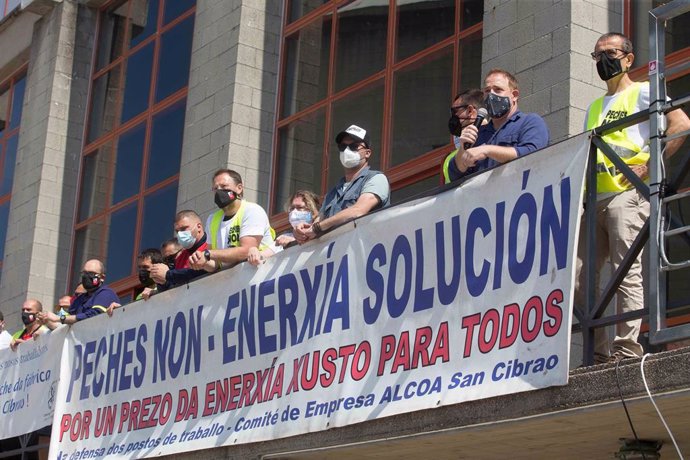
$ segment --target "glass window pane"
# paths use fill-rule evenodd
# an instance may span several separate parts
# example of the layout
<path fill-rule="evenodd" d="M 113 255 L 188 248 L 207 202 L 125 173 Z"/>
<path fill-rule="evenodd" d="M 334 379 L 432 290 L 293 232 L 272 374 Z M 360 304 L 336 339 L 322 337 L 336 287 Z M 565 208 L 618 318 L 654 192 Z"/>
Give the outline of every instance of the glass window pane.
<path fill-rule="evenodd" d="M 146 125 L 142 123 L 134 128 L 122 134 L 118 140 L 117 147 L 114 153 L 115 175 L 111 204 L 115 204 L 138 193 L 140 189 L 140 184 Z"/>
<path fill-rule="evenodd" d="M 328 2 L 328 0 L 290 0 L 290 4 L 288 12 L 288 21 L 292 22 L 300 18 L 310 12 Z"/>
<path fill-rule="evenodd" d="M 127 59 L 126 67 L 126 73 L 121 122 L 125 122 L 145 110 L 148 106 L 149 91 L 151 80 L 154 47 L 153 41 Z"/>
<path fill-rule="evenodd" d="M 164 10 L 164 25 L 170 22 L 188 10 L 196 4 L 196 0 L 166 0 Z"/>
<path fill-rule="evenodd" d="M 190 16 L 172 29 L 163 34 L 160 43 L 160 53 L 157 84 L 156 91 L 156 103 L 161 100 L 187 85 L 189 77 L 189 72 L 194 24 L 194 17 Z"/>
<path fill-rule="evenodd" d="M 26 77 L 22 78 L 14 82 L 14 93 L 12 99 L 12 109 L 10 119 L 10 129 L 18 128 L 20 124 L 23 106 L 23 102 L 26 84 Z"/>
<path fill-rule="evenodd" d="M 107 279 L 110 284 L 129 275 L 132 273 L 134 246 L 137 216 L 137 203 L 135 202 L 113 213 L 110 217 L 110 223 L 108 231 L 106 269 L 107 267 Z"/>
<path fill-rule="evenodd" d="M 633 34 L 632 38 L 635 57 L 634 67 L 644 66 L 650 60 L 649 45 L 649 10 L 653 9 L 664 4 L 668 3 L 668 0 L 637 0 L 630 2 L 632 9 Z M 666 55 L 690 46 L 690 27 L 687 26 L 690 22 L 690 12 L 689 12 L 666 21 L 665 46 L 665 51 Z"/>
<path fill-rule="evenodd" d="M 394 205 L 403 202 L 435 189 L 441 185 L 439 175 L 436 174 L 421 180 L 414 183 L 395 190 L 391 194 L 391 204 Z"/>
<path fill-rule="evenodd" d="M 134 47 L 150 36 L 156 31 L 158 14 L 159 0 L 132 0 L 130 15 L 131 26 L 130 27 L 131 33 L 130 48 Z"/>
<path fill-rule="evenodd" d="M 2 174 L 2 178 L 0 184 L 0 196 L 11 193 L 15 168 L 18 139 L 18 135 L 14 135 L 6 141 L 4 154 L 4 158 Z"/>
<path fill-rule="evenodd" d="M 425 153 L 445 145 L 449 142 L 447 123 L 449 115 L 448 110 L 451 98 L 453 58 L 452 47 L 443 51 L 441 55 L 437 55 L 395 73 L 393 123 L 391 141 L 391 165 L 397 165 L 416 158 Z"/>
<path fill-rule="evenodd" d="M 481 71 L 482 31 L 478 32 L 460 41 L 459 46 L 459 78 L 460 90 L 479 88 L 483 86 Z"/>
<path fill-rule="evenodd" d="M 338 17 L 339 19 L 338 26 L 336 62 L 336 90 L 338 91 L 376 73 L 384 68 L 386 56 L 386 46 L 388 22 L 388 3 L 368 7 L 365 2 L 355 2 L 339 9 Z"/>
<path fill-rule="evenodd" d="M 162 242 L 173 236 L 173 232 L 174 220 L 176 211 L 178 182 L 175 182 L 146 196 L 144 200 L 142 232 L 139 243 L 139 251 L 149 248 L 159 248 Z"/>
<path fill-rule="evenodd" d="M 282 109 L 282 116 L 286 117 L 302 110 L 327 96 L 328 74 L 330 55 L 330 44 L 332 24 L 330 17 L 323 17 L 306 26 L 297 33 L 286 39 L 286 64 L 282 89 L 283 94 Z"/>
<path fill-rule="evenodd" d="M 183 136 L 186 100 L 183 99 L 172 106 L 157 114 L 153 118 L 150 153 L 148 162 L 146 186 L 149 187 L 161 181 L 179 173 Z"/>
<path fill-rule="evenodd" d="M 82 221 L 93 215 L 102 211 L 106 205 L 106 201 L 109 191 L 109 174 L 112 163 L 112 143 L 108 143 L 92 153 L 84 157 L 83 161 L 78 220 Z"/>
<path fill-rule="evenodd" d="M 101 15 L 99 29 L 98 45 L 96 61 L 96 68 L 100 69 L 120 56 L 121 57 L 124 40 L 128 3 L 124 1 L 104 11 Z"/>
<path fill-rule="evenodd" d="M 103 241 L 104 220 L 100 219 L 80 229 L 75 232 L 74 255 L 72 263 L 71 277 L 72 283 L 67 289 L 72 290 L 79 284 L 81 279 L 80 274 L 82 267 L 87 260 L 94 259 L 104 260 L 100 249 Z M 106 264 L 106 271 L 108 269 Z"/>
<path fill-rule="evenodd" d="M 455 0 L 432 1 L 424 0 L 414 0 L 397 6 L 398 22 L 397 60 L 402 60 L 452 35 L 455 29 Z"/>
<path fill-rule="evenodd" d="M 369 162 L 372 169 L 380 169 L 381 143 L 383 112 L 383 103 L 384 91 L 383 80 L 378 80 L 375 84 L 335 102 L 332 109 L 331 139 L 328 139 L 328 150 L 329 154 L 327 191 L 343 176 L 343 168 L 339 158 L 339 153 L 334 140 L 335 135 L 353 124 L 357 125 L 366 130 L 370 137 L 372 153 Z"/>
<path fill-rule="evenodd" d="M 310 190 L 318 194 L 322 193 L 321 186 L 323 147 L 325 128 L 325 110 L 321 109 L 314 113 L 306 116 L 279 130 L 279 156 L 277 192 L 273 206 L 273 213 L 278 213 L 284 211 L 283 206 L 294 192 L 298 190 Z"/>
<path fill-rule="evenodd" d="M 8 220 L 10 205 L 9 201 L 0 205 L 0 260 L 4 259 L 5 240 L 7 235 Z"/>
<path fill-rule="evenodd" d="M 120 113 L 117 108 L 119 91 L 120 77 L 120 66 L 118 66 L 105 74 L 99 77 L 93 82 L 91 98 L 91 108 L 89 117 L 88 136 L 88 143 L 92 142 L 112 130 Z"/>
<path fill-rule="evenodd" d="M 468 28 L 482 21 L 483 20 L 484 6 L 484 0 L 461 0 L 461 17 L 460 26 L 461 30 Z"/>
<path fill-rule="evenodd" d="M 10 96 L 9 88 L 5 87 L 6 88 L 0 88 L 0 136 L 2 135 L 8 124 L 8 116 L 9 94 Z"/>

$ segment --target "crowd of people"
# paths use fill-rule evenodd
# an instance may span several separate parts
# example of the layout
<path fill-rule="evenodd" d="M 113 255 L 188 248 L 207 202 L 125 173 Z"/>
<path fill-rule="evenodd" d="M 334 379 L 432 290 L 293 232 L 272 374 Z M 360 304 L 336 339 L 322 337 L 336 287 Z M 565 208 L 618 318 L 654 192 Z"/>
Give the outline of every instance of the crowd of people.
<path fill-rule="evenodd" d="M 241 175 L 231 169 L 219 169 L 212 177 L 212 189 L 217 209 L 205 221 L 193 210 L 182 210 L 176 214 L 174 224 L 175 238 L 165 241 L 159 249 L 146 249 L 137 257 L 138 277 L 143 289 L 137 298 L 146 300 L 157 293 L 185 284 L 206 273 L 219 271 L 245 261 L 257 266 L 278 252 L 296 244 L 303 244 L 338 226 L 390 204 L 390 186 L 385 174 L 370 168 L 369 162 L 373 149 L 367 130 L 354 124 L 336 135 L 335 139 L 344 175 L 321 202 L 317 194 L 305 190 L 295 191 L 286 206 L 292 231 L 276 236 L 263 207 L 244 199 L 244 187 Z M 517 79 L 509 71 L 494 69 L 486 74 L 483 89 L 465 89 L 452 100 L 448 127 L 456 148 L 444 160 L 440 170 L 444 182 L 449 183 L 545 148 L 550 142 L 548 126 L 537 113 L 524 113 L 518 107 L 520 91 Z M 616 270 L 649 214 L 649 203 L 600 151 L 597 160 L 597 269 L 608 259 Z M 60 298 L 53 311 L 44 311 L 40 302 L 29 298 L 22 307 L 23 329 L 11 336 L 3 330 L 0 334 L 0 348 L 8 346 L 14 349 L 23 342 L 63 324 L 73 324 L 104 312 L 110 314 L 119 306 L 117 294 L 105 285 L 105 266 L 100 260 L 88 260 L 83 267 L 79 289 L 73 295 Z M 634 83 L 627 74 L 633 64 L 634 56 L 631 41 L 622 34 L 608 33 L 599 38 L 592 53 L 598 73 L 607 86 L 607 93 L 589 106 L 584 129 L 589 130 L 649 107 L 649 83 Z M 649 124 L 645 122 L 602 137 L 642 181 L 647 178 L 649 155 Z M 604 362 L 643 354 L 638 339 L 641 320 L 632 320 L 618 324 L 615 339 L 611 343 L 601 329 L 597 329 L 596 362 Z M 618 313 L 642 309 L 643 304 L 641 264 L 639 255 L 618 289 L 616 309 Z M 679 109 L 668 114 L 668 135 L 690 129 L 688 117 Z M 582 261 L 585 243 L 581 242 L 578 264 L 576 302 L 582 302 Z M 680 146 L 685 138 L 679 137 L 666 144 L 666 154 L 671 156 Z M 0 330 L 5 328 L 0 312 Z"/>

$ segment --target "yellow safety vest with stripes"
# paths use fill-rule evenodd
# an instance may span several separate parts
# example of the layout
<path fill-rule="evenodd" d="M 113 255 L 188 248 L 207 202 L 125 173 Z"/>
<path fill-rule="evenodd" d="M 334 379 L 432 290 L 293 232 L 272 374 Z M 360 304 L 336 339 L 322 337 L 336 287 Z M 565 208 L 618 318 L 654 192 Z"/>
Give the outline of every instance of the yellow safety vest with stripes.
<path fill-rule="evenodd" d="M 449 171 L 449 167 L 450 163 L 458 152 L 458 148 L 446 156 L 442 168 L 442 172 L 445 185 L 446 184 L 450 183 Z"/>
<path fill-rule="evenodd" d="M 590 105 L 587 122 L 587 131 L 615 120 L 607 119 L 606 115 L 613 112 L 617 115 L 615 119 L 622 118 L 621 114 L 630 115 L 635 113 L 642 83 L 635 83 L 615 97 L 605 115 L 604 110 L 604 96 L 597 99 Z M 605 135 L 601 137 L 619 156 L 626 164 L 631 165 L 646 164 L 650 157 L 648 151 L 643 150 L 643 146 L 632 141 L 628 134 L 628 128 Z M 597 154 L 597 193 L 622 192 L 632 187 L 629 185 L 622 185 L 623 175 L 605 155 L 598 149 Z"/>
<path fill-rule="evenodd" d="M 246 201 L 242 201 L 239 209 L 235 215 L 230 220 L 228 232 L 228 248 L 239 247 L 240 245 L 240 230 L 245 208 Z M 210 243 L 211 249 L 218 249 L 218 236 L 220 233 L 220 227 L 225 215 L 222 209 L 213 213 L 210 225 Z M 275 240 L 275 230 L 271 227 L 269 227 L 272 238 Z M 265 244 L 260 244 L 259 250 L 263 250 L 269 246 Z"/>

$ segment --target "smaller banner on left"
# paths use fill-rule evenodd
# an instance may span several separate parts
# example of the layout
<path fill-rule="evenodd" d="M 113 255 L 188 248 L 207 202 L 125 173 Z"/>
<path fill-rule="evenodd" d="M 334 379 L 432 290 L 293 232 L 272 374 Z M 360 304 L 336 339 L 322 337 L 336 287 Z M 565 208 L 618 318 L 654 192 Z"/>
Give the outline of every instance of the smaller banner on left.
<path fill-rule="evenodd" d="M 59 369 L 63 347 L 68 327 L 61 327 L 50 333 L 40 336 L 35 340 L 21 343 L 15 352 L 10 349 L 0 350 L 0 415 L 0 440 L 32 432 L 51 424 L 53 416 L 58 383 L 60 374 Z"/>

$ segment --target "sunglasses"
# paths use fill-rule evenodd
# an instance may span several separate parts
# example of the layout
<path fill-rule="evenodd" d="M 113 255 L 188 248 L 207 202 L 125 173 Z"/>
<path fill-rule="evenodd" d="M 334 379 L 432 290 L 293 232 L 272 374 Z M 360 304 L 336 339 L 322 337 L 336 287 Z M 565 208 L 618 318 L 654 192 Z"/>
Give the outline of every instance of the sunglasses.
<path fill-rule="evenodd" d="M 342 151 L 348 148 L 357 151 L 364 146 L 358 143 L 344 144 L 346 143 L 342 143 L 338 144 L 338 149 Z"/>
<path fill-rule="evenodd" d="M 613 48 L 602 51 L 590 53 L 591 57 L 596 61 L 600 60 L 602 55 L 606 54 L 609 58 L 617 58 L 619 52 L 624 54 L 625 55 L 629 54 L 630 53 L 622 49 Z"/>
<path fill-rule="evenodd" d="M 470 105 L 460 105 L 458 106 L 451 106 L 450 108 L 450 112 L 451 116 L 455 115 L 460 111 L 465 109 Z"/>

